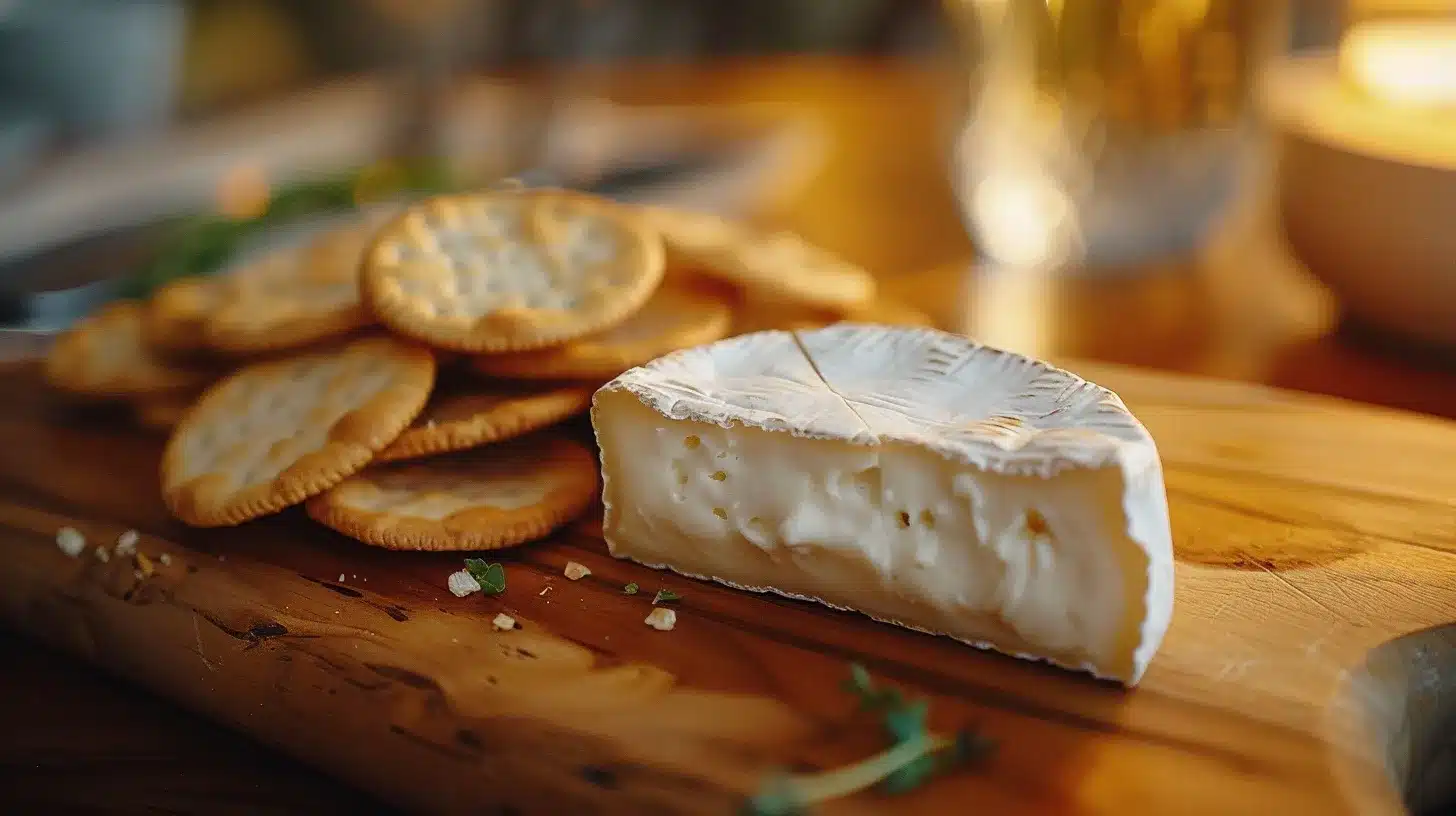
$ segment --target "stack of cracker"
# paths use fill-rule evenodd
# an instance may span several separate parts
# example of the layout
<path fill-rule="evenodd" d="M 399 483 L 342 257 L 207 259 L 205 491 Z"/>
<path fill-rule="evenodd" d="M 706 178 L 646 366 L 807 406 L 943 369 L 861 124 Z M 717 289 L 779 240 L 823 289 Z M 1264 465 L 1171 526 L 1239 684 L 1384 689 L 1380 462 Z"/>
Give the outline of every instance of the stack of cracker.
<path fill-rule="evenodd" d="M 575 191 L 511 189 L 431 198 L 382 218 L 366 217 L 215 275 L 174 281 L 146 300 L 112 303 L 59 337 L 46 362 L 46 379 L 58 389 L 88 397 L 129 401 L 141 425 L 169 433 L 161 468 L 162 495 L 171 513 L 190 526 L 230 526 L 302 504 L 310 518 L 367 544 L 398 549 L 485 551 L 543 538 L 587 510 L 598 489 L 597 461 L 590 448 L 552 427 L 587 411 L 596 386 L 667 353 L 752 330 L 822 325 L 842 319 L 927 324 L 918 313 L 877 301 L 871 275 L 788 232 L 765 233 L 709 215 L 625 205 Z"/>

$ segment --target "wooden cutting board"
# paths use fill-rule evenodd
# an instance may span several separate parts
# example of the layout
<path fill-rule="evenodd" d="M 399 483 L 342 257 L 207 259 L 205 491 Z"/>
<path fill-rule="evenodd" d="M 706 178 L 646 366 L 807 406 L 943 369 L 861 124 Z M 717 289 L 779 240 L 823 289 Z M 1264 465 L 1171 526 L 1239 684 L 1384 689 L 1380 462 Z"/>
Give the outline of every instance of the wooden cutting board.
<path fill-rule="evenodd" d="M 64 408 L 44 394 L 30 368 L 0 372 L 0 542 L 0 611 L 10 624 L 414 810 L 513 813 L 732 813 L 771 767 L 825 768 L 881 750 L 876 724 L 859 717 L 838 685 L 852 662 L 930 702 L 936 730 L 977 725 L 1001 746 L 984 766 L 946 776 L 903 798 L 870 793 L 821 807 L 820 813 L 1398 813 L 1405 794 L 1430 801 L 1449 792 L 1450 773 L 1424 763 L 1452 724 L 1456 642 L 1456 622 L 1456 424 L 1253 387 L 1073 362 L 1069 367 L 1120 392 L 1155 435 L 1164 459 L 1178 557 L 1176 618 L 1142 685 L 1132 691 L 813 605 L 740 592 L 616 561 L 605 552 L 595 513 L 553 539 L 506 554 L 508 589 L 501 597 L 454 598 L 444 586 L 459 557 L 373 550 L 316 527 L 297 511 L 229 530 L 189 530 L 165 516 L 154 477 L 161 440 L 101 411 Z M 138 579 L 129 559 L 66 558 L 54 542 L 63 524 L 107 545 L 126 529 L 138 529 L 143 553 L 171 556 L 150 578 Z M 676 630 L 661 633 L 642 624 L 657 587 L 681 593 Z M 504 609 L 525 628 L 497 634 L 489 621 Z M 568 559 L 594 570 L 578 583 L 561 576 Z M 644 587 L 636 597 L 621 592 L 630 580 Z"/>

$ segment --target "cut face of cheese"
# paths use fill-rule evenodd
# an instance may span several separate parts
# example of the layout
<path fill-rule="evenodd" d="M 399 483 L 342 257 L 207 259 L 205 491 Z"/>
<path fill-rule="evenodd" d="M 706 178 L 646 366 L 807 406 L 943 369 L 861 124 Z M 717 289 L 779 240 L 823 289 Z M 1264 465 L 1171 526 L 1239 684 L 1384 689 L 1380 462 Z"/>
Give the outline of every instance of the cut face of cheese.
<path fill-rule="evenodd" d="M 1023 657 L 1040 659 L 1134 685 L 1156 652 L 1171 617 L 1173 598 L 1172 546 L 1161 469 L 1153 440 L 1114 394 L 1057 368 L 938 331 L 840 324 L 816 331 L 755 333 L 676 353 L 625 373 L 595 394 L 592 417 L 602 454 L 605 538 L 613 555 L 738 587 L 816 601 Z"/>

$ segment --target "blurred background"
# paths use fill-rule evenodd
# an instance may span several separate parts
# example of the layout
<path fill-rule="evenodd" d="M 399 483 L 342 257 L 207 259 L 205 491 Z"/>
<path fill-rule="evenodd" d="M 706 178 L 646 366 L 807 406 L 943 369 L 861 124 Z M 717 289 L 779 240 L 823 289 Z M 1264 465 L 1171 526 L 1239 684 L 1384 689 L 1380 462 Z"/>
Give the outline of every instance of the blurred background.
<path fill-rule="evenodd" d="M 213 265 L 237 247 L 177 246 L 176 222 L 195 217 L 248 218 L 285 199 L 296 216 L 328 203 L 309 184 L 399 182 L 401 162 L 437 161 L 454 187 L 483 184 L 506 174 L 716 212 L 795 231 L 877 274 L 888 297 L 924 310 L 937 325 L 1043 357 L 1089 357 L 1284 385 L 1454 416 L 1451 351 L 1456 345 L 1456 249 L 1443 226 L 1454 215 L 1451 0 L 616 0 L 8 0 L 0 3 L 0 323 L 10 355 L 27 352 L 99 302 Z"/>

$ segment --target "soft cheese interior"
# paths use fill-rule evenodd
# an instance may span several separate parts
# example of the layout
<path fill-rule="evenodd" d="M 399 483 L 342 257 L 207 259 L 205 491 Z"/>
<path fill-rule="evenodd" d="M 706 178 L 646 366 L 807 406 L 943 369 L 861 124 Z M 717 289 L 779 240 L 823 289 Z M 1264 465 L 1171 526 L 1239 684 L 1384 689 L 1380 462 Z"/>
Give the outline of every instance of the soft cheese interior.
<path fill-rule="evenodd" d="M 1038 658 L 1134 684 L 1161 639 L 1171 608 L 1171 564 L 1152 564 L 1138 533 L 1166 539 L 1166 505 L 1156 472 L 1131 485 L 1120 468 L 1069 469 L 1049 478 L 988 473 L 906 443 L 870 446 L 742 426 L 669 419 L 645 405 L 631 391 L 600 391 L 594 415 L 602 450 L 605 539 L 614 555 L 743 588 L 804 597 L 1017 655 Z M 1160 518 L 1128 518 L 1128 505 L 1161 511 Z"/>

